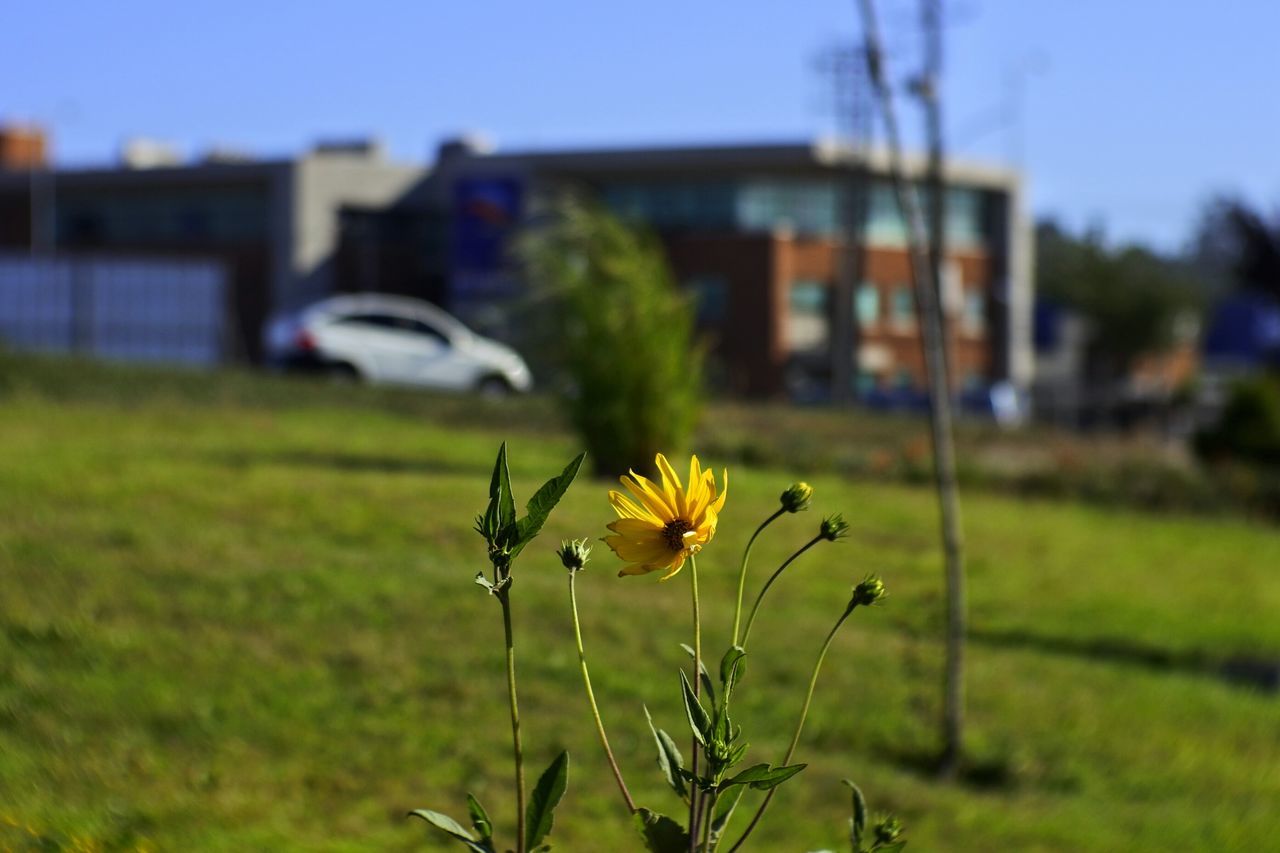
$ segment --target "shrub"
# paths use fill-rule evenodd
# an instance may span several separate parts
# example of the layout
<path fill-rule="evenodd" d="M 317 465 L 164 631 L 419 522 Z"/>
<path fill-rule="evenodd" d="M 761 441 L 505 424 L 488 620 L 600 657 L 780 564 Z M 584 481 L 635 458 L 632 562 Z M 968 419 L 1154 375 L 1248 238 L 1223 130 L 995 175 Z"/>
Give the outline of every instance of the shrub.
<path fill-rule="evenodd" d="M 1261 376 L 1240 383 L 1235 386 L 1216 424 L 1202 431 L 1196 436 L 1195 445 L 1197 452 L 1204 458 L 1215 461 L 1230 459 L 1268 465 L 1280 465 L 1280 378 Z"/>
<path fill-rule="evenodd" d="M 635 459 L 652 459 L 660 449 L 685 446 L 695 424 L 702 381 L 702 351 L 695 345 L 693 311 L 674 283 L 661 247 L 652 236 L 633 230 L 606 211 L 569 197 L 558 203 L 548 221 L 526 233 L 519 250 L 542 306 L 551 313 L 554 337 L 547 342 L 567 380 L 563 397 L 571 420 L 582 437 L 598 474 L 622 474 Z"/>

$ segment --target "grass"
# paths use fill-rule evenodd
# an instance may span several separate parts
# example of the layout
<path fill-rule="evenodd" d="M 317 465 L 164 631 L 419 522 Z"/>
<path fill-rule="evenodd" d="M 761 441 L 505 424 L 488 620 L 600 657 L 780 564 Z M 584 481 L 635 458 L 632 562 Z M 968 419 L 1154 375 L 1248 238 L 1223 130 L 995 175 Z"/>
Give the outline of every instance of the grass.
<path fill-rule="evenodd" d="M 470 580 L 484 560 L 470 517 L 482 506 L 495 445 L 508 436 L 520 499 L 576 452 L 544 401 L 476 410 L 469 401 L 222 374 L 187 374 L 8 359 L 0 369 L 0 849 L 93 848 L 370 850 L 448 849 L 425 825 L 402 818 L 408 808 L 431 807 L 463 817 L 465 791 L 475 791 L 510 838 L 508 743 L 499 610 Z M 838 780 L 856 778 L 876 807 L 900 813 L 917 850 L 1266 850 L 1280 834 L 1280 695 L 1219 677 L 1224 661 L 1280 657 L 1280 536 L 1274 528 L 1232 518 L 1153 514 L 970 492 L 964 496 L 973 628 L 969 659 L 969 767 L 963 785 L 939 785 L 925 771 L 938 711 L 940 597 L 934 507 L 927 489 L 814 474 L 815 513 L 781 519 L 755 549 L 755 581 L 814 530 L 820 512 L 842 510 L 855 528 L 850 541 L 816 549 L 775 589 L 753 634 L 753 656 L 739 700 L 753 757 L 776 762 L 788 741 L 813 653 L 856 579 L 877 570 L 892 591 L 885 607 L 856 613 L 830 654 L 798 758 L 811 766 L 776 797 L 757 850 L 841 849 L 848 802 Z M 602 483 L 579 480 L 520 564 L 515 597 L 526 748 L 535 772 L 563 747 L 574 755 L 570 786 L 553 838 L 565 850 L 633 849 L 632 834 L 593 736 L 576 669 L 564 574 L 550 551 L 565 536 L 598 536 L 609 516 Z M 657 773 L 641 704 L 672 732 L 681 725 L 674 674 L 687 633 L 688 583 L 615 578 L 613 558 L 602 545 L 579 584 L 585 639 L 613 747 L 640 802 L 675 814 Z M 785 470 L 734 464 L 729 504 L 716 540 L 700 560 L 708 649 L 724 645 L 737 554 L 790 478 Z"/>

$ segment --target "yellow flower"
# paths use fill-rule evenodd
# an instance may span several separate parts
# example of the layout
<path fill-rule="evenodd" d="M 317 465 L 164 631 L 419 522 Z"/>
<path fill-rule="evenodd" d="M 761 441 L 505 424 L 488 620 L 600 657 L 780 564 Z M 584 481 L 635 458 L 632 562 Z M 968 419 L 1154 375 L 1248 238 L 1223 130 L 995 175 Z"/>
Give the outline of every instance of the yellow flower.
<path fill-rule="evenodd" d="M 620 518 L 607 526 L 614 534 L 603 539 L 617 556 L 631 564 L 619 572 L 619 576 L 644 574 L 656 571 L 666 571 L 660 580 L 667 580 L 679 572 L 688 556 L 695 554 L 713 538 L 727 493 L 727 469 L 723 476 L 723 491 L 718 492 L 712 470 L 703 471 L 696 456 L 691 457 L 687 490 L 664 456 L 658 453 L 655 461 L 661 475 L 660 486 L 634 472 L 621 478 L 621 482 L 634 496 L 635 500 L 616 490 L 609 491 L 609 500 Z"/>

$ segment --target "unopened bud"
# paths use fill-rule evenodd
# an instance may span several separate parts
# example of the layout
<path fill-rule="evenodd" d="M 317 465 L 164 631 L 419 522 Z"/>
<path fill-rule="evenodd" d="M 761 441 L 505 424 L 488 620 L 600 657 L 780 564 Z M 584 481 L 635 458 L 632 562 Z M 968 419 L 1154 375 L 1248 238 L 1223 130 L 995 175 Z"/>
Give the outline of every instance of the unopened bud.
<path fill-rule="evenodd" d="M 876 575 L 870 575 L 853 589 L 851 601 L 852 605 L 869 606 L 875 604 L 886 596 L 887 592 L 884 584 Z"/>
<path fill-rule="evenodd" d="M 903 828 L 900 822 L 896 817 L 891 816 L 887 816 L 880 819 L 875 825 L 873 829 L 873 833 L 875 840 L 878 844 L 889 844 L 894 842 L 900 837 Z"/>
<path fill-rule="evenodd" d="M 848 536 L 850 527 L 848 523 L 844 521 L 841 514 L 837 513 L 823 519 L 820 526 L 820 538 L 830 541 L 835 541 L 841 538 Z"/>
<path fill-rule="evenodd" d="M 565 568 L 572 572 L 581 571 L 589 560 L 590 548 L 586 544 L 586 538 L 577 540 L 563 540 L 557 554 Z"/>
<path fill-rule="evenodd" d="M 783 509 L 790 513 L 797 513 L 808 509 L 812 498 L 813 488 L 804 482 L 797 482 L 788 487 L 781 495 L 780 499 Z"/>

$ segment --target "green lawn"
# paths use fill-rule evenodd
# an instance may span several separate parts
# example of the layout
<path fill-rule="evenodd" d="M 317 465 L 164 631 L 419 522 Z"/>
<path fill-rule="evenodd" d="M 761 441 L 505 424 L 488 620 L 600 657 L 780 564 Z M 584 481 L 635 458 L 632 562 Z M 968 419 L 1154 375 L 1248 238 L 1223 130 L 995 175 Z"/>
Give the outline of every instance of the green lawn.
<path fill-rule="evenodd" d="M 509 838 L 507 726 L 499 609 L 470 579 L 483 565 L 482 543 L 471 529 L 498 441 L 509 437 L 520 499 L 577 452 L 541 401 L 470 410 L 462 401 L 244 377 L 95 369 L 78 380 L 71 365 L 2 361 L 0 373 L 0 850 L 86 847 L 233 850 L 448 849 L 406 810 L 424 806 L 463 816 L 465 791 L 479 794 Z M 856 613 L 830 655 L 798 759 L 811 766 L 780 792 L 758 838 L 760 850 L 840 849 L 848 803 L 839 779 L 856 778 L 873 803 L 904 818 L 915 850 L 1274 850 L 1280 830 L 1280 695 L 1219 678 L 1219 665 L 1233 657 L 1280 659 L 1280 531 L 1230 519 L 1152 514 L 965 494 L 973 641 L 969 644 L 969 772 L 963 785 L 940 785 L 919 768 L 936 746 L 941 619 L 935 513 L 928 490 L 816 475 L 815 512 L 780 520 L 756 548 L 755 580 L 815 530 L 821 512 L 842 510 L 855 528 L 851 540 L 815 549 L 776 590 L 757 627 L 740 709 L 754 759 L 777 762 L 789 738 L 812 656 L 856 579 L 877 570 L 892 591 L 885 607 Z M 573 651 L 565 574 L 551 552 L 562 537 L 603 535 L 608 484 L 580 479 L 521 562 L 515 592 L 527 753 L 538 768 L 564 747 L 574 755 L 570 786 L 553 838 L 569 851 L 633 850 L 631 831 L 593 738 Z M 641 705 L 674 732 L 682 719 L 674 676 L 687 636 L 688 582 L 615 577 L 616 562 L 602 544 L 578 585 L 596 686 L 616 750 L 639 800 L 664 812 L 676 809 L 656 770 Z M 724 647 L 738 553 L 757 521 L 773 509 L 788 472 L 735 465 L 719 535 L 700 561 L 709 650 Z"/>

